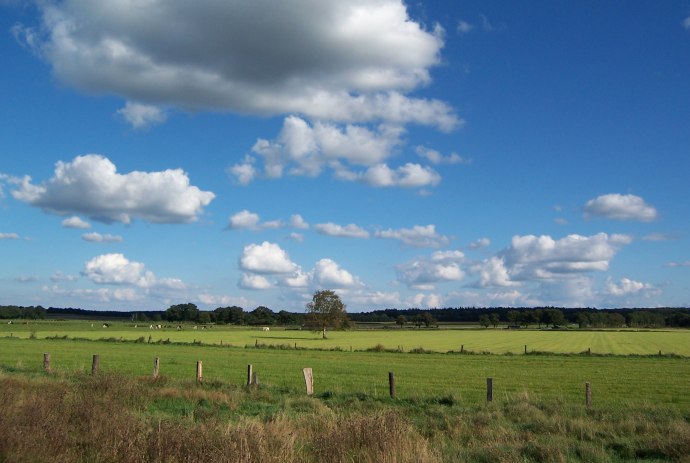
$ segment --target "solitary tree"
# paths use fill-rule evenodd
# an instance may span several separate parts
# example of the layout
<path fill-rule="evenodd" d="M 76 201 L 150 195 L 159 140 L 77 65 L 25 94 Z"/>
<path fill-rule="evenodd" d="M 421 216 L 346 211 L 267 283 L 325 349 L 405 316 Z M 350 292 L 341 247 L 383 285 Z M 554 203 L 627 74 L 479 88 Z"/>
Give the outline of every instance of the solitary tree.
<path fill-rule="evenodd" d="M 346 326 L 349 322 L 345 308 L 345 304 L 341 301 L 340 297 L 332 290 L 321 290 L 315 292 L 311 301 L 306 305 L 307 313 L 307 325 L 314 329 L 322 332 L 323 339 L 326 339 L 326 328 L 338 329 Z"/>
<path fill-rule="evenodd" d="M 397 323 L 400 327 L 402 329 L 407 322 L 407 317 L 406 317 L 403 315 L 399 315 L 396 319 L 396 325 Z"/>

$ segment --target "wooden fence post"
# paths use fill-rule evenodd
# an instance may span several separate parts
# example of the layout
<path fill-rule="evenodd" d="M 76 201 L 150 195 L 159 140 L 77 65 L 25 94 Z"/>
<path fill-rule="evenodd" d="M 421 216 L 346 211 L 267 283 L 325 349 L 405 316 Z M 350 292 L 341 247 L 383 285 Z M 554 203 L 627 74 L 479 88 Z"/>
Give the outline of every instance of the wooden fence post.
<path fill-rule="evenodd" d="M 43 370 L 49 373 L 51 372 L 51 354 L 49 353 L 44 353 L 43 356 Z"/>
<path fill-rule="evenodd" d="M 203 368 L 202 361 L 198 360 L 196 366 L 196 381 L 198 382 L 202 382 L 203 376 Z"/>
<path fill-rule="evenodd" d="M 592 403 L 592 396 L 591 383 L 586 381 L 585 386 L 585 393 L 586 405 L 587 407 L 591 407 Z"/>
<path fill-rule="evenodd" d="M 309 396 L 313 395 L 313 375 L 312 368 L 303 368 L 303 373 L 305 381 L 306 388 L 307 394 Z"/>
<path fill-rule="evenodd" d="M 527 345 L 525 345 L 524 348 L 524 353 L 527 354 Z"/>
<path fill-rule="evenodd" d="M 93 354 L 91 374 L 95 375 L 97 374 L 99 370 L 100 360 L 99 354 Z"/>
<path fill-rule="evenodd" d="M 159 365 L 160 367 L 159 357 L 155 357 L 154 360 L 153 375 L 153 379 L 158 378 L 159 374 Z"/>
<path fill-rule="evenodd" d="M 462 344 L 461 347 L 460 353 L 463 353 L 464 351 L 464 344 Z"/>
<path fill-rule="evenodd" d="M 486 379 L 487 390 L 486 395 L 487 402 L 492 402 L 493 400 L 493 378 L 490 377 Z"/>
<path fill-rule="evenodd" d="M 395 377 L 394 372 L 389 372 L 388 377 L 389 375 L 389 393 L 391 398 L 395 398 L 396 394 L 395 385 Z"/>
<path fill-rule="evenodd" d="M 250 364 L 248 364 L 247 367 L 247 386 L 248 386 L 252 385 L 253 375 L 253 366 Z"/>

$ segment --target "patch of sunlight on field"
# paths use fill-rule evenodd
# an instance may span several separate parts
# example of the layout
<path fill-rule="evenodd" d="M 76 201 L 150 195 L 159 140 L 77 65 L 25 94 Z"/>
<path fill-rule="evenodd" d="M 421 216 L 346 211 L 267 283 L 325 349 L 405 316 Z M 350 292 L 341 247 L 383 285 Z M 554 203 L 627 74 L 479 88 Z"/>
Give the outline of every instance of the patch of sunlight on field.
<path fill-rule="evenodd" d="M 270 331 L 262 331 L 260 327 L 251 328 L 219 325 L 204 330 L 199 326 L 183 324 L 179 331 L 176 324 L 160 329 L 150 329 L 150 324 L 136 324 L 128 322 L 114 322 L 106 329 L 99 323 L 72 321 L 33 321 L 28 324 L 0 325 L 0 336 L 31 337 L 41 338 L 66 336 L 70 338 L 132 340 L 155 343 L 168 340 L 174 343 L 191 343 L 195 342 L 242 347 L 258 344 L 287 347 L 352 350 L 365 350 L 380 345 L 386 349 L 408 351 L 419 348 L 439 352 L 459 351 L 482 352 L 499 354 L 508 353 L 519 354 L 524 352 L 526 345 L 529 352 L 580 353 L 590 349 L 593 354 L 633 354 L 646 355 L 662 353 L 690 356 L 690 330 L 620 331 L 593 330 L 589 331 L 572 330 L 564 331 L 521 329 L 517 330 L 497 329 L 372 329 L 328 332 L 328 339 L 322 339 L 320 334 L 311 331 L 271 327 Z"/>

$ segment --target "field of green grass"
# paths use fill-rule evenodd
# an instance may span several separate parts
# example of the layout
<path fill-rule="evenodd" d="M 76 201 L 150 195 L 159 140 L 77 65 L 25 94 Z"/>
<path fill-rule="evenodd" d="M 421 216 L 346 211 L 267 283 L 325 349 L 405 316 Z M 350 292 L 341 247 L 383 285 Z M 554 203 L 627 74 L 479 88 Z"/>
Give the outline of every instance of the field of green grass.
<path fill-rule="evenodd" d="M 397 329 L 332 332 L 326 341 L 314 332 L 273 328 L 269 331 L 223 326 L 194 331 L 191 325 L 155 330 L 119 321 L 108 327 L 81 321 L 44 321 L 0 326 L 0 428 L 14 431 L 0 434 L 0 461 L 148 461 L 381 462 L 559 462 L 686 461 L 690 450 L 690 331 L 559 331 L 480 329 Z M 306 397 L 302 370 L 305 366 L 313 368 L 315 396 Z M 260 387 L 245 387 L 248 364 L 258 375 Z M 395 372 L 397 398 L 389 398 L 388 372 Z M 90 376 L 92 355 L 100 354 L 100 374 Z M 486 402 L 486 378 L 493 378 L 493 403 Z M 593 406 L 585 407 L 585 385 L 592 384 Z M 52 373 L 43 372 L 43 353 L 50 353 Z M 203 382 L 195 382 L 197 360 L 203 362 Z M 160 378 L 151 379 L 155 357 L 160 359 Z"/>
<path fill-rule="evenodd" d="M 155 342 L 168 339 L 174 343 L 186 343 L 201 342 L 205 344 L 229 345 L 242 347 L 256 344 L 279 345 L 311 349 L 365 350 L 380 345 L 387 349 L 399 349 L 406 352 L 418 348 L 439 352 L 459 351 L 488 352 L 496 354 L 511 353 L 516 354 L 523 353 L 526 345 L 529 352 L 579 353 L 591 349 L 592 353 L 601 354 L 630 355 L 673 354 L 690 357 L 690 330 L 622 331 L 585 330 L 552 331 L 548 330 L 464 329 L 403 329 L 355 330 L 330 332 L 327 340 L 321 339 L 320 334 L 309 331 L 284 329 L 273 327 L 267 333 L 259 328 L 236 327 L 219 325 L 205 330 L 185 323 L 179 331 L 176 324 L 160 330 L 149 330 L 150 324 L 138 324 L 126 322 L 112 322 L 109 328 L 103 328 L 101 323 L 77 321 L 32 321 L 27 324 L 16 322 L 11 325 L 4 323 L 0 325 L 0 336 L 31 337 L 41 338 L 63 336 L 96 340 L 104 338 L 131 340 L 142 338 Z"/>
<path fill-rule="evenodd" d="M 7 370 L 41 375 L 43 353 L 50 353 L 53 371 L 69 373 L 90 372 L 93 354 L 99 354 L 101 371 L 115 372 L 137 377 L 151 376 L 154 358 L 159 356 L 162 375 L 180 380 L 194 380 L 197 360 L 203 361 L 204 380 L 239 385 L 245 383 L 247 365 L 252 364 L 261 384 L 280 390 L 295 392 L 304 390 L 302 367 L 313 367 L 315 388 L 317 392 L 358 393 L 382 397 L 388 395 L 388 372 L 395 372 L 399 397 L 440 397 L 451 394 L 464 403 L 473 404 L 482 403 L 485 397 L 486 377 L 493 377 L 495 400 L 508 400 L 520 394 L 526 394 L 537 399 L 556 399 L 579 404 L 584 400 L 584 382 L 591 382 L 596 403 L 609 405 L 630 405 L 643 403 L 676 407 L 690 411 L 690 397 L 687 393 L 687 386 L 690 382 L 690 359 L 677 357 L 640 356 L 534 355 L 472 355 L 429 353 L 422 354 L 381 352 L 264 349 L 176 344 L 5 338 L 0 338 L 0 367 Z"/>

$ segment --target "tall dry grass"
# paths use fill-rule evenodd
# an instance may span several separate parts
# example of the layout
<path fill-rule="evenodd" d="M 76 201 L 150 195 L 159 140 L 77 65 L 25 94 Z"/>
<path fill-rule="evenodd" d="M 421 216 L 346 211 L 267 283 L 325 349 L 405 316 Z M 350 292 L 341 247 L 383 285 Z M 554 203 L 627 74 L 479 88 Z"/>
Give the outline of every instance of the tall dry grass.
<path fill-rule="evenodd" d="M 135 379 L 114 375 L 33 377 L 0 373 L 0 462 L 254 462 L 279 463 L 340 462 L 387 463 L 479 462 L 529 462 L 690 461 L 690 417 L 674 410 L 643 405 L 634 409 L 591 409 L 558 401 L 540 402 L 525 394 L 483 406 L 464 407 L 459 399 L 452 397 L 393 400 L 372 398 L 363 394 L 344 396 L 331 393 L 314 398 L 263 388 L 247 388 L 216 384 L 175 383 L 165 380 Z"/>
<path fill-rule="evenodd" d="M 148 411 L 150 404 L 158 398 L 175 398 L 217 404 L 236 404 L 238 399 L 232 396 L 246 394 L 240 390 L 233 392 L 206 391 L 190 385 L 179 389 L 168 386 L 159 386 L 115 376 L 106 375 L 94 377 L 84 376 L 72 380 L 39 379 L 5 376 L 0 378 L 0 430 L 0 461 L 13 462 L 260 462 L 373 462 L 396 463 L 441 461 L 428 443 L 400 413 L 393 411 L 371 414 L 336 414 L 325 406 L 301 407 L 307 411 L 296 414 L 279 413 L 268 419 L 241 417 L 228 421 L 209 413 L 201 418 L 193 413 L 179 417 L 161 417 Z M 319 403 L 310 399 L 304 403 Z"/>

